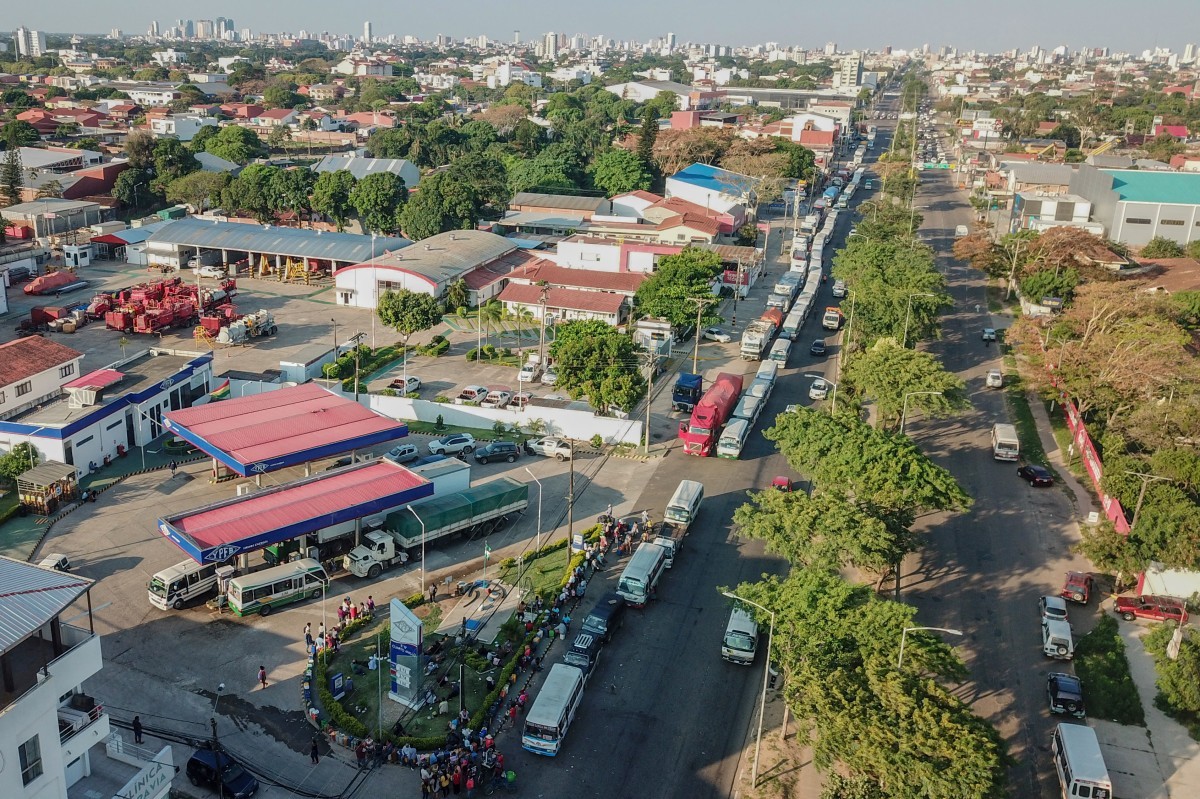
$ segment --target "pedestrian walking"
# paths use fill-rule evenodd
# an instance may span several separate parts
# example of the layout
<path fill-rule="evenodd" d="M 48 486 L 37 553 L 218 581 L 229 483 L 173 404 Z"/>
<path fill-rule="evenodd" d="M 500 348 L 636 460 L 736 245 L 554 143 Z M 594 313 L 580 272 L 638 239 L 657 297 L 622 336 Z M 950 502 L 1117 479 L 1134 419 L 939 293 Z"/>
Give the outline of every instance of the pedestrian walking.
<path fill-rule="evenodd" d="M 176 461 L 172 460 L 169 464 L 172 479 L 176 474 L 176 470 L 177 472 L 178 465 Z"/>
<path fill-rule="evenodd" d="M 372 596 L 369 594 L 366 605 L 368 613 L 373 616 L 376 606 Z"/>
<path fill-rule="evenodd" d="M 311 623 L 305 623 L 304 630 L 304 634 L 307 638 L 311 633 Z"/>
<path fill-rule="evenodd" d="M 611 502 L 607 504 L 605 515 L 610 519 L 612 519 L 613 511 L 612 503 Z"/>
<path fill-rule="evenodd" d="M 258 672 L 258 679 L 261 684 L 262 688 L 265 689 L 268 687 L 267 677 L 267 673 L 264 666 L 260 665 Z"/>
<path fill-rule="evenodd" d="M 139 716 L 135 716 L 132 723 L 132 728 L 134 736 L 134 740 L 135 744 L 143 744 L 143 727 Z"/>
<path fill-rule="evenodd" d="M 641 513 L 641 521 L 644 526 L 649 525 L 650 518 L 648 509 L 644 509 Z"/>
<path fill-rule="evenodd" d="M 319 752 L 317 738 L 313 736 L 310 746 L 310 759 L 312 764 L 315 765 L 319 763 Z"/>

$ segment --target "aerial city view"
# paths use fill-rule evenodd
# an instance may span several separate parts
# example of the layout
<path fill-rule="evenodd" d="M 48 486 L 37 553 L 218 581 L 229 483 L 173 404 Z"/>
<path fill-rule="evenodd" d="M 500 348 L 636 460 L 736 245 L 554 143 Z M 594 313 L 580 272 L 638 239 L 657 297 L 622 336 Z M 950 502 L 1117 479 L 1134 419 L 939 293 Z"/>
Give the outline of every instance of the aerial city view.
<path fill-rule="evenodd" d="M 234 4 L 10 2 L 0 29 L 0 799 L 347 799 L 508 795 L 563 799 L 1197 799 L 1200 790 L 1200 498 L 1200 32 L 1193 2 L 1164 0 L 1144 9 L 1078 0 L 979 8 L 922 0 L 823 6 L 769 1 L 749 14 L 717 5 L 465 3 L 408 9 L 381 3 Z"/>

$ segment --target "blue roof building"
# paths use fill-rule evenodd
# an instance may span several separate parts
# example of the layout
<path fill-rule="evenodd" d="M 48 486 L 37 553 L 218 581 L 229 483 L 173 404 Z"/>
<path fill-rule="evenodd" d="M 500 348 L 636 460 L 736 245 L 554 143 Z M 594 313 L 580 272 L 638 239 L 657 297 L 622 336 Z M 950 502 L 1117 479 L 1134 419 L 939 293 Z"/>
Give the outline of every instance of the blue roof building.
<path fill-rule="evenodd" d="M 1070 192 L 1086 198 L 1093 204 L 1092 220 L 1104 224 L 1109 239 L 1134 247 L 1143 246 L 1155 237 L 1163 237 L 1184 245 L 1200 239 L 1200 173 L 1114 169 L 1101 169 L 1082 163 L 1070 183 Z"/>

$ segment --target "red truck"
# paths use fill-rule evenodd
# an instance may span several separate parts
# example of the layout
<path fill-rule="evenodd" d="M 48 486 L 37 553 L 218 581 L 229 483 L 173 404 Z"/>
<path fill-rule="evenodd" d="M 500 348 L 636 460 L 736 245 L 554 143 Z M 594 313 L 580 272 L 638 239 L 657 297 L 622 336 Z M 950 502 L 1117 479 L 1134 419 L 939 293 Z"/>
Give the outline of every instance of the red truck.
<path fill-rule="evenodd" d="M 709 456 L 714 448 L 722 427 L 730 417 L 738 401 L 743 385 L 743 376 L 721 372 L 695 406 L 688 422 L 681 422 L 679 428 L 679 437 L 683 441 L 685 453 L 703 457 Z"/>

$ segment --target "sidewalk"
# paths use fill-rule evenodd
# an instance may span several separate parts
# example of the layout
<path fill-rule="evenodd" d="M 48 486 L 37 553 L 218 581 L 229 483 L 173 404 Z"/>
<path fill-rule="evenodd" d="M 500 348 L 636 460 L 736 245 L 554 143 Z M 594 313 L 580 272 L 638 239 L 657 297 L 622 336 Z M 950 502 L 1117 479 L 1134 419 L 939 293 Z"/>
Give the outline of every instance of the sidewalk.
<path fill-rule="evenodd" d="M 1045 406 L 1040 397 L 1030 392 L 1025 395 L 1035 421 L 1042 446 L 1048 458 L 1057 469 L 1062 483 L 1069 490 L 1071 499 L 1076 510 L 1076 521 L 1087 518 L 1089 514 L 1100 510 L 1095 501 L 1091 492 L 1083 486 L 1071 471 L 1054 435 L 1052 426 Z"/>

